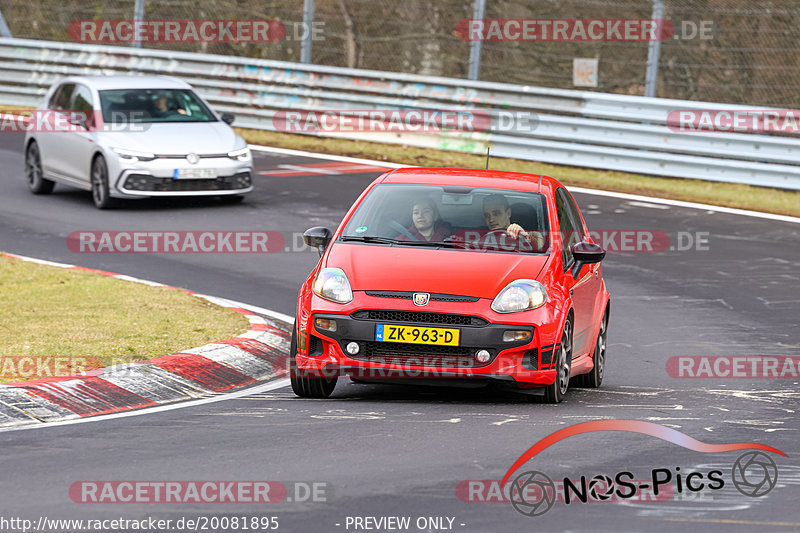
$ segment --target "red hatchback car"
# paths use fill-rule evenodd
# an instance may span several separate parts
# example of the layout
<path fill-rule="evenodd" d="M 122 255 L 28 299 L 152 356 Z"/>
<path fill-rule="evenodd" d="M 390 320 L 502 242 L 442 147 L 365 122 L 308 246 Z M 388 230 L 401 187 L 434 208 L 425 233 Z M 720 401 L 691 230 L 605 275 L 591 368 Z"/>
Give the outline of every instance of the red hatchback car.
<path fill-rule="evenodd" d="M 378 177 L 358 198 L 334 233 L 318 226 L 304 232 L 305 243 L 320 249 L 321 259 L 300 289 L 290 355 L 292 388 L 298 396 L 322 398 L 331 395 L 339 376 L 348 375 L 356 381 L 377 382 L 438 381 L 476 386 L 495 383 L 543 396 L 548 403 L 561 402 L 570 384 L 597 388 L 603 380 L 610 301 L 600 265 L 605 253 L 591 238 L 574 198 L 557 180 L 544 176 L 485 170 L 416 168 L 392 170 Z"/>

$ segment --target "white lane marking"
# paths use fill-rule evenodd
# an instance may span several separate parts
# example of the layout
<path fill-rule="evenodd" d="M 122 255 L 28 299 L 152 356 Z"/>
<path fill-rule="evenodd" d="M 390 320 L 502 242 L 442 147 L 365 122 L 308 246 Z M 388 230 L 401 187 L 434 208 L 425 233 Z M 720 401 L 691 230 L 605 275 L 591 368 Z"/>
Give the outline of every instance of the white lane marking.
<path fill-rule="evenodd" d="M 224 307 L 235 307 L 245 309 L 263 315 L 270 317 L 292 324 L 294 323 L 294 317 L 253 305 L 231 300 L 224 298 L 198 294 L 197 296 Z"/>
<path fill-rule="evenodd" d="M 642 207 L 656 209 L 667 210 L 671 208 L 666 205 L 655 204 L 637 201 L 626 202 L 630 205 L 638 207 Z"/>
<path fill-rule="evenodd" d="M 166 285 L 156 282 L 133 277 L 131 276 L 121 274 L 117 274 L 112 277 L 117 279 L 143 284 L 156 287 L 165 287 Z"/>
<path fill-rule="evenodd" d="M 230 393 L 225 393 L 212 397 L 166 405 L 157 406 L 130 411 L 109 414 L 92 417 L 17 427 L 0 428 L 0 432 L 28 430 L 85 423 L 102 421 L 111 419 L 124 418 L 155 413 L 213 403 L 221 401 L 235 399 L 254 394 L 273 390 L 285 387 L 290 384 L 290 380 L 286 378 Z"/>
<path fill-rule="evenodd" d="M 571 186 L 567 188 L 573 192 L 601 196 L 611 197 L 695 209 L 703 209 L 715 212 L 775 220 L 793 223 L 800 223 L 800 217 L 795 217 L 719 206 L 631 194 Z M 345 161 L 389 168 L 418 168 L 414 165 L 402 164 L 373 160 L 315 153 L 296 150 L 277 148 L 254 145 L 248 145 L 253 150 L 339 161 Z"/>
<path fill-rule="evenodd" d="M 500 426 L 504 424 L 510 422 L 517 421 L 520 419 L 515 418 L 511 418 L 497 422 L 490 423 L 493 425 Z"/>
<path fill-rule="evenodd" d="M 75 265 L 55 262 L 40 259 L 8 253 L 7 254 L 8 256 L 28 262 L 57 267 L 70 269 L 75 268 Z"/>
<path fill-rule="evenodd" d="M 341 173 L 333 169 L 310 167 L 306 167 L 298 165 L 281 164 L 279 167 L 288 171 L 294 172 L 298 171 L 302 172 L 322 174 L 331 175 L 337 175 L 341 174 Z"/>
<path fill-rule="evenodd" d="M 610 197 L 668 205 L 672 206 L 706 210 L 714 212 L 774 220 L 792 223 L 800 223 L 800 217 L 796 217 L 725 207 L 698 203 L 667 199 L 609 191 L 605 191 L 578 187 L 567 187 L 571 192 Z"/>
<path fill-rule="evenodd" d="M 414 165 L 403 164 L 358 158 L 325 154 L 321 154 L 297 150 L 273 147 L 254 145 L 248 145 L 252 150 L 264 152 L 268 152 L 327 160 L 361 164 L 371 166 L 380 166 L 388 169 L 395 168 L 399 168 L 414 167 Z"/>
<path fill-rule="evenodd" d="M 308 175 L 314 174 L 327 175 L 339 175 L 348 173 L 352 171 L 361 171 L 367 168 L 375 168 L 372 166 L 368 167 L 364 165 L 349 164 L 345 164 L 333 166 L 321 167 L 312 167 L 301 165 L 297 165 L 281 164 L 276 168 L 284 170 L 270 169 L 258 172 L 259 175 L 275 177 L 281 177 L 285 175 L 292 177 L 301 177 L 295 175 L 299 172 Z"/>

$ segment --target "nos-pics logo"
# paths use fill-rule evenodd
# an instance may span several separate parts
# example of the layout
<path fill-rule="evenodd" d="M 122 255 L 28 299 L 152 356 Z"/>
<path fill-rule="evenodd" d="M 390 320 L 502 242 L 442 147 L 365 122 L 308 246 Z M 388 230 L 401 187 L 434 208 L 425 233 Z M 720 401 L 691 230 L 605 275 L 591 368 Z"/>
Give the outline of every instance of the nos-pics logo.
<path fill-rule="evenodd" d="M 545 473 L 535 470 L 528 470 L 517 475 L 511 480 L 508 492 L 510 503 L 516 511 L 530 517 L 541 516 L 552 508 L 559 501 L 568 504 L 580 502 L 616 500 L 622 501 L 637 497 L 641 491 L 650 490 L 657 497 L 660 492 L 679 493 L 721 490 L 726 484 L 724 472 L 718 469 L 703 471 L 682 471 L 679 467 L 669 468 L 653 468 L 646 480 L 634 480 L 633 472 L 623 471 L 613 474 L 599 473 L 590 478 L 583 476 L 575 480 L 566 477 L 556 482 Z M 568 437 L 578 434 L 601 431 L 623 431 L 649 435 L 701 453 L 720 453 L 739 450 L 749 450 L 735 460 L 730 470 L 730 479 L 735 488 L 742 494 L 749 497 L 763 497 L 777 485 L 778 467 L 768 452 L 787 456 L 779 450 L 766 445 L 754 443 L 710 444 L 704 443 L 676 430 L 650 422 L 630 420 L 604 420 L 581 423 L 558 431 L 542 439 L 526 451 L 510 468 L 501 482 L 503 486 L 520 467 L 544 449 Z"/>

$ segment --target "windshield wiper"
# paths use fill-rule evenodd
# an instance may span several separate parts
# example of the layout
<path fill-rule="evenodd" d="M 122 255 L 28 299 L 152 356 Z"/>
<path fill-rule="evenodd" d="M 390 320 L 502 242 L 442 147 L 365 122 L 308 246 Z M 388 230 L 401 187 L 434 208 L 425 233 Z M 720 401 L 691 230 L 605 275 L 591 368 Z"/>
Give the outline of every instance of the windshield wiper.
<path fill-rule="evenodd" d="M 376 236 L 362 236 L 346 235 L 342 235 L 340 238 L 341 241 L 350 241 L 371 243 L 392 244 L 396 244 L 400 242 L 399 240 Z"/>
<path fill-rule="evenodd" d="M 445 247 L 450 248 L 463 247 L 465 243 L 454 241 L 400 241 L 399 244 L 406 245 L 416 246 L 439 247 Z"/>

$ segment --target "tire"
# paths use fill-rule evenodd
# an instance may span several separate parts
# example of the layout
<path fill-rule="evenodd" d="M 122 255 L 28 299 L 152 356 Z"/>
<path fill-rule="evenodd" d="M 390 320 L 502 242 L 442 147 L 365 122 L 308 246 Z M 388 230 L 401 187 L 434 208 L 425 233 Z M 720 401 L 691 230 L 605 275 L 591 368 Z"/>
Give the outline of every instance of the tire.
<path fill-rule="evenodd" d="M 290 365 L 290 379 L 292 390 L 297 396 L 305 398 L 327 398 L 331 395 L 335 388 L 337 383 L 337 376 L 325 377 L 321 377 L 304 371 L 297 366 L 296 358 L 297 350 L 297 327 L 295 321 L 289 353 Z"/>
<path fill-rule="evenodd" d="M 556 365 L 557 373 L 553 384 L 545 387 L 544 400 L 545 403 L 560 403 L 564 398 L 569 387 L 572 356 L 572 345 L 573 335 L 571 318 L 568 318 L 565 324 L 558 352 Z"/>
<path fill-rule="evenodd" d="M 592 370 L 588 373 L 575 378 L 575 384 L 580 387 L 593 388 L 599 388 L 602 384 L 604 373 L 606 359 L 607 339 L 607 335 L 609 316 L 609 312 L 607 308 L 601 321 L 600 330 L 597 338 L 593 355 L 593 359 L 594 365 Z"/>
<path fill-rule="evenodd" d="M 107 209 L 113 206 L 114 202 L 109 193 L 108 171 L 106 162 L 103 156 L 96 156 L 92 163 L 91 170 L 91 189 L 93 202 L 96 208 L 101 209 Z"/>
<path fill-rule="evenodd" d="M 28 146 L 26 150 L 25 165 L 25 172 L 27 181 L 30 189 L 33 194 L 48 194 L 52 192 L 55 184 L 53 181 L 44 178 L 43 175 L 40 153 L 37 142 L 33 141 Z"/>

